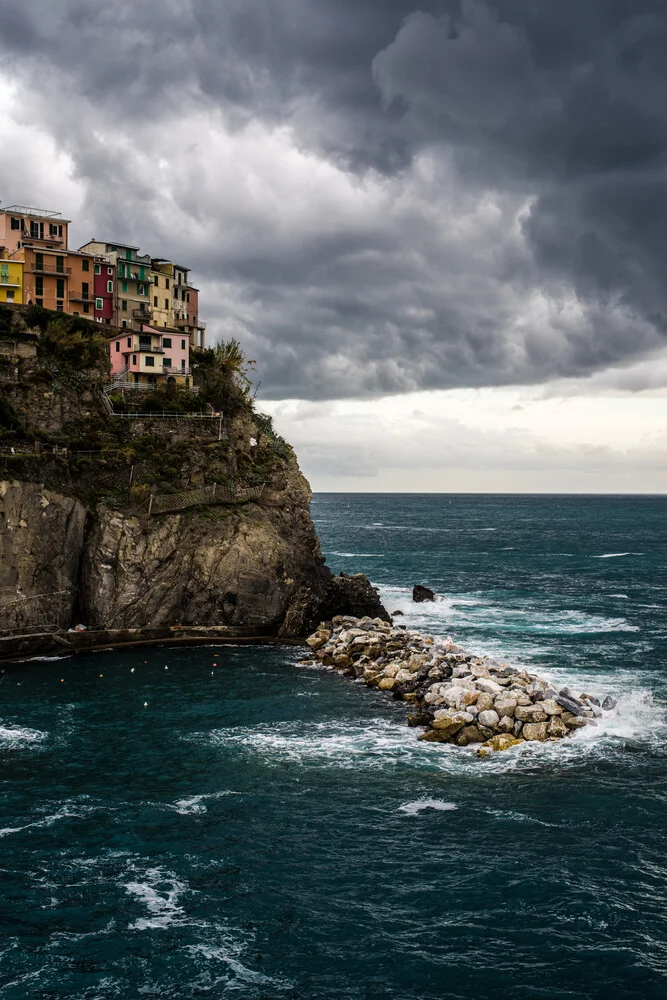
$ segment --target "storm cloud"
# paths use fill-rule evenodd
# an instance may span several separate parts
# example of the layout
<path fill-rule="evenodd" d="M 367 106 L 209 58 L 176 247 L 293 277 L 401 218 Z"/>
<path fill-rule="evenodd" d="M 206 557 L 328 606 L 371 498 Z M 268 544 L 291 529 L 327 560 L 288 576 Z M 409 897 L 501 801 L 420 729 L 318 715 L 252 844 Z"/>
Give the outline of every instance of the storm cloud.
<path fill-rule="evenodd" d="M 3 201 L 33 202 L 56 192 L 76 221 L 74 236 L 126 239 L 155 254 L 174 256 L 195 269 L 211 338 L 237 335 L 257 360 L 265 398 L 329 399 L 447 388 L 534 384 L 593 375 L 653 356 L 667 341 L 666 235 L 667 231 L 667 11 L 659 0 L 430 0 L 417 5 L 407 0 L 188 0 L 98 5 L 82 0 L 35 0 L 3 10 L 0 63 L 7 98 L 0 148 Z"/>

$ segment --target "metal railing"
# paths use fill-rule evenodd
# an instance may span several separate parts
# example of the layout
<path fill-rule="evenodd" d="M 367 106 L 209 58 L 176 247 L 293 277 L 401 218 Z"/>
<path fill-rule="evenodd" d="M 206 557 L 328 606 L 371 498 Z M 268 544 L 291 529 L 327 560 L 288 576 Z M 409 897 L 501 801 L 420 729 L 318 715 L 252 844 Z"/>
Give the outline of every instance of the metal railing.
<path fill-rule="evenodd" d="M 71 275 L 72 267 L 64 267 L 58 270 L 55 266 L 43 265 L 40 267 L 36 266 L 26 269 L 28 273 L 46 274 L 67 277 Z"/>
<path fill-rule="evenodd" d="M 7 286 L 20 287 L 20 281 L 16 281 L 12 278 L 7 275 L 0 275 L 0 285 Z"/>
<path fill-rule="evenodd" d="M 156 514 L 174 512 L 196 506 L 220 504 L 237 504 L 250 502 L 261 499 L 264 492 L 264 484 L 258 486 L 242 488 L 236 487 L 227 487 L 215 484 L 195 490 L 163 495 L 151 495 L 149 501 L 148 514 Z"/>

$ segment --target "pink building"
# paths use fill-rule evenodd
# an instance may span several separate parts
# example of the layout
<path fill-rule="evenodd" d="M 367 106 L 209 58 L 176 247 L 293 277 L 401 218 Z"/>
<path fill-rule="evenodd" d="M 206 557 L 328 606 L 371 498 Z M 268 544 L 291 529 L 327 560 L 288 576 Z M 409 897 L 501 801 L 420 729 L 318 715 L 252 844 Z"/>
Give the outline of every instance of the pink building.
<path fill-rule="evenodd" d="M 189 354 L 190 346 L 189 338 L 179 333 L 159 331 L 145 324 L 140 332 L 124 331 L 110 340 L 107 346 L 114 381 L 121 381 L 137 385 L 151 384 L 156 385 L 175 384 L 187 389 L 192 385 Z"/>

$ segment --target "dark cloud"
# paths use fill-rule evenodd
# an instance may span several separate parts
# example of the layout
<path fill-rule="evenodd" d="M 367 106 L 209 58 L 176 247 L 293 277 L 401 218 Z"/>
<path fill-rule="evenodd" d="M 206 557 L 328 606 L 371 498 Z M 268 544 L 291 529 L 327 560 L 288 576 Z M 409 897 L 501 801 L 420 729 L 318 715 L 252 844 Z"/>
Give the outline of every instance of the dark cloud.
<path fill-rule="evenodd" d="M 454 386 L 544 382 L 556 377 L 585 375 L 626 363 L 664 345 L 667 320 L 665 269 L 667 121 L 667 11 L 662 0 L 434 0 L 416 4 L 406 0 L 160 0 L 160 4 L 91 4 L 86 0 L 37 1 L 8 9 L 0 39 L 0 65 L 20 90 L 21 119 L 52 134 L 80 185 L 81 240 L 108 233 L 187 260 L 198 272 L 211 333 L 241 335 L 258 359 L 266 395 L 317 398 Z M 6 200 L 30 201 L 31 196 L 11 174 L 11 148 L 1 151 Z"/>

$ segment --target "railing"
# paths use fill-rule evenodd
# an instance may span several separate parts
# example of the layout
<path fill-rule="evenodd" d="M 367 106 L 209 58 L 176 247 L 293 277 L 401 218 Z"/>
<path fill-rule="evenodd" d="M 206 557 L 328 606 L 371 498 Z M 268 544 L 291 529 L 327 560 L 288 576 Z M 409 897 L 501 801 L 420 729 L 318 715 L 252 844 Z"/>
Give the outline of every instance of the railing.
<path fill-rule="evenodd" d="M 151 495 L 149 502 L 148 514 L 154 514 L 167 513 L 185 509 L 195 506 L 218 504 L 239 504 L 261 499 L 264 491 L 264 484 L 254 487 L 238 488 L 234 487 L 230 488 L 214 484 L 213 485 L 196 490 L 167 495 Z"/>
<path fill-rule="evenodd" d="M 67 267 L 63 266 L 63 268 L 59 269 L 52 265 L 43 265 L 39 267 L 26 268 L 28 273 L 49 274 L 53 274 L 64 277 L 70 276 L 72 271 L 71 267 Z"/>
<path fill-rule="evenodd" d="M 152 311 L 148 310 L 137 309 L 133 309 L 132 314 L 133 318 L 137 319 L 141 319 L 146 322 L 152 321 Z"/>
<path fill-rule="evenodd" d="M 6 275 L 0 275 L 0 285 L 7 286 L 20 287 L 21 283 L 16 281 L 12 278 Z"/>
<path fill-rule="evenodd" d="M 70 293 L 69 297 L 71 301 L 75 301 L 85 303 L 92 303 L 96 297 L 82 294 L 74 294 Z"/>

